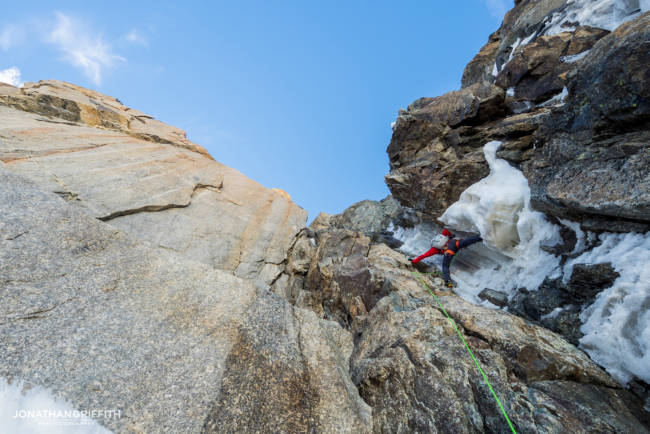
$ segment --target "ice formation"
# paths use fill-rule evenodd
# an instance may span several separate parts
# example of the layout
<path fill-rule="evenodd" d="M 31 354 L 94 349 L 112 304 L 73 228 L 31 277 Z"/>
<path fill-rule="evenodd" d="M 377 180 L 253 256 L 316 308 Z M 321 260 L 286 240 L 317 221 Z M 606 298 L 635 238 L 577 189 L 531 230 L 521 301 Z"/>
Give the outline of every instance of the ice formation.
<path fill-rule="evenodd" d="M 449 228 L 466 233 L 480 233 L 484 240 L 484 245 L 469 248 L 455 259 L 452 268 L 452 276 L 458 283 L 457 293 L 471 301 L 478 302 L 477 295 L 484 287 L 509 292 L 522 286 L 534 291 L 547 276 L 558 274 L 559 258 L 542 251 L 539 247 L 544 244 L 556 244 L 560 239 L 558 228 L 547 221 L 542 213 L 530 209 L 530 190 L 526 179 L 521 172 L 495 156 L 501 142 L 490 142 L 484 146 L 485 157 L 490 167 L 490 174 L 464 191 L 457 202 L 451 205 L 440 218 Z M 437 229 L 430 227 L 413 228 L 395 231 L 395 237 L 404 242 L 402 249 L 410 254 L 421 253 L 429 248 L 428 243 L 431 233 Z"/>
<path fill-rule="evenodd" d="M 626 383 L 635 375 L 650 384 L 650 232 L 645 234 L 632 233 L 622 234 L 605 233 L 599 236 L 600 245 L 567 262 L 564 268 L 564 279 L 568 279 L 575 264 L 584 263 L 593 264 L 610 262 L 620 276 L 611 287 L 604 290 L 597 296 L 595 301 L 583 311 L 581 318 L 583 325 L 581 329 L 585 335 L 580 341 L 580 346 L 598 363 L 606 368 L 609 373 L 621 383 Z"/>
<path fill-rule="evenodd" d="M 77 410 L 70 404 L 60 399 L 55 398 L 51 392 L 38 386 L 23 392 L 23 382 L 16 382 L 9 384 L 4 378 L 0 378 L 0 427 L 3 434 L 46 434 L 65 434 L 69 433 L 104 434 L 111 432 Z"/>
<path fill-rule="evenodd" d="M 519 46 L 521 42 L 521 38 L 517 38 L 517 39 L 511 47 L 511 51 L 510 52 L 509 57 L 505 63 L 506 64 L 512 60 L 515 54 L 515 52 Z"/>
<path fill-rule="evenodd" d="M 543 320 L 545 320 L 555 318 L 563 311 L 565 310 L 565 307 L 559 307 L 555 308 L 549 313 L 545 315 L 542 315 L 540 319 Z"/>
<path fill-rule="evenodd" d="M 457 202 L 451 205 L 439 219 L 450 227 L 468 232 L 479 232 L 488 246 L 494 248 L 517 261 L 523 258 L 527 260 L 541 260 L 539 247 L 542 243 L 546 244 L 559 242 L 559 233 L 557 227 L 546 220 L 543 214 L 532 210 L 530 206 L 530 191 L 527 180 L 522 173 L 507 162 L 496 157 L 496 152 L 502 142 L 493 141 L 485 145 L 484 154 L 490 168 L 490 174 L 464 191 Z"/>
<path fill-rule="evenodd" d="M 587 248 L 587 247 L 595 244 L 598 238 L 596 234 L 592 232 L 586 232 L 581 229 L 580 223 L 576 222 L 566 219 L 559 219 L 560 223 L 570 229 L 575 233 L 576 237 L 576 244 L 572 251 L 568 254 L 571 256 L 584 252 Z"/>
<path fill-rule="evenodd" d="M 500 142 L 489 142 L 483 149 L 490 168 L 490 174 L 464 191 L 457 202 L 451 205 L 440 218 L 452 230 L 461 231 L 460 235 L 479 232 L 484 239 L 484 243 L 475 245 L 461 252 L 454 260 L 451 271 L 452 277 L 458 284 L 456 292 L 467 300 L 488 306 L 487 302 L 481 301 L 476 295 L 485 287 L 510 293 L 521 286 L 534 291 L 546 277 L 569 279 L 575 264 L 593 264 L 610 262 L 620 276 L 611 287 L 603 290 L 581 314 L 583 337 L 580 341 L 580 347 L 622 384 L 626 384 L 635 376 L 650 384 L 650 233 L 604 234 L 598 236 L 582 231 L 578 223 L 567 220 L 559 220 L 576 233 L 577 243 L 570 255 L 576 256 L 560 268 L 558 258 L 543 251 L 540 246 L 554 244 L 560 240 L 558 227 L 548 222 L 542 214 L 530 209 L 530 192 L 527 181 L 521 172 L 495 156 Z M 400 249 L 412 255 L 418 255 L 428 250 L 431 237 L 443 228 L 426 222 L 414 228 L 390 228 L 404 244 Z M 568 306 L 553 309 L 545 318 L 552 318 Z M 426 260 L 440 266 L 442 257 L 438 255 Z M 586 250 L 595 243 L 596 247 Z"/>
<path fill-rule="evenodd" d="M 508 58 L 501 67 L 501 69 L 511 61 L 517 53 L 517 50 L 524 47 L 532 41 L 536 35 L 536 33 L 532 33 L 532 34 L 523 39 L 519 38 L 510 46 L 511 50 Z M 496 77 L 499 71 L 495 62 L 494 68 L 492 74 Z"/>
<path fill-rule="evenodd" d="M 556 107 L 564 105 L 565 100 L 568 96 L 568 90 L 565 85 L 561 93 L 555 95 L 548 100 L 537 105 L 543 107 Z"/>
<path fill-rule="evenodd" d="M 497 77 L 499 72 L 499 70 L 497 66 L 497 64 L 495 61 L 492 72 L 491 74 L 495 77 Z"/>
<path fill-rule="evenodd" d="M 560 57 L 560 61 L 567 63 L 574 63 L 579 61 L 584 58 L 587 54 L 589 54 L 591 50 L 587 50 L 577 54 L 564 56 Z"/>
<path fill-rule="evenodd" d="M 555 35 L 565 31 L 570 31 L 575 29 L 577 23 L 582 26 L 590 26 L 604 29 L 612 31 L 625 22 L 635 18 L 641 13 L 650 10 L 650 0 L 569 0 L 564 8 L 554 13 L 546 23 L 544 28 L 541 33 L 545 35 Z"/>

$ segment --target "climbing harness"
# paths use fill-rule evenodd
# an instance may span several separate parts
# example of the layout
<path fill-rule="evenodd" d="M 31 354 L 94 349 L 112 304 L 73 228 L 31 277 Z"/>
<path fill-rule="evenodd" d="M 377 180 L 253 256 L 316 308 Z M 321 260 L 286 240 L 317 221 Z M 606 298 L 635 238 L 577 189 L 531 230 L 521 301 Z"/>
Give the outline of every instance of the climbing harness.
<path fill-rule="evenodd" d="M 454 321 L 447 312 L 438 298 L 428 285 L 422 278 L 420 273 L 416 271 L 411 273 L 425 286 L 427 290 L 434 299 L 462 341 L 470 355 L 496 401 L 505 419 L 513 433 L 516 434 L 516 431 L 507 415 L 505 410 L 498 397 L 494 391 L 487 377 L 459 329 L 457 327 Z M 427 274 L 436 274 L 434 273 L 424 273 Z"/>
<path fill-rule="evenodd" d="M 459 244 L 460 240 L 456 239 L 456 243 L 455 244 L 456 246 L 456 250 L 453 250 L 449 248 L 444 251 L 444 253 L 453 256 L 456 254 L 459 249 Z"/>

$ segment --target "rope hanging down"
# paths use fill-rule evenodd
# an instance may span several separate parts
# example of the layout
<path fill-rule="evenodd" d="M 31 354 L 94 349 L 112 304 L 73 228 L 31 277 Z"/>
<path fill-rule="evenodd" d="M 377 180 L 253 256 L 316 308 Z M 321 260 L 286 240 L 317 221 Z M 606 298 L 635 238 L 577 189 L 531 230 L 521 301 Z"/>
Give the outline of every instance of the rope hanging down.
<path fill-rule="evenodd" d="M 482 369 L 478 361 L 472 352 L 464 337 L 457 327 L 454 321 L 446 311 L 438 298 L 434 293 L 426 282 L 422 278 L 419 272 L 416 271 L 411 273 L 425 286 L 427 290 L 432 296 L 444 314 L 447 318 L 462 341 L 470 355 L 496 401 L 504 417 L 513 433 L 516 434 L 516 431 L 507 415 L 505 410 L 498 397 L 494 391 L 486 375 Z"/>

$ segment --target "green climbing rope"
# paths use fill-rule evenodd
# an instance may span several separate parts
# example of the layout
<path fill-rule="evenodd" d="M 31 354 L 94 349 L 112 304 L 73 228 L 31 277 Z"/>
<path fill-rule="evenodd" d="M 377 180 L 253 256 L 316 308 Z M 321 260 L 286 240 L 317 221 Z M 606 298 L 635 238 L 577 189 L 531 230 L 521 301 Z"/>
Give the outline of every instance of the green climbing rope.
<path fill-rule="evenodd" d="M 486 375 L 482 369 L 478 361 L 471 350 L 464 337 L 456 325 L 454 321 L 447 312 L 438 298 L 434 293 L 426 282 L 422 278 L 419 272 L 416 271 L 411 273 L 425 286 L 427 290 L 432 296 L 444 314 L 447 318 L 462 341 L 470 355 L 496 401 L 504 417 L 513 433 L 516 434 L 516 431 L 511 422 L 502 404 L 493 389 Z M 423 273 L 426 274 L 437 274 L 435 273 Z"/>

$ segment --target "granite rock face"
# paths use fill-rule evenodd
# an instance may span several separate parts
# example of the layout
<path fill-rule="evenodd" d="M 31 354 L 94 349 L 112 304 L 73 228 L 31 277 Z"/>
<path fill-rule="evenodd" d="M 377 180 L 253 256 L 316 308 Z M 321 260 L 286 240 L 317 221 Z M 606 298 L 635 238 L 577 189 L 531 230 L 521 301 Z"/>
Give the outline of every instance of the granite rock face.
<path fill-rule="evenodd" d="M 0 104 L 23 111 L 38 114 L 50 119 L 58 119 L 60 123 L 67 122 L 121 132 L 136 138 L 154 142 L 169 144 L 199 153 L 208 158 L 212 158 L 204 148 L 189 141 L 183 131 L 163 123 L 146 114 L 123 105 L 118 99 L 68 83 L 55 80 L 46 80 L 35 83 L 27 83 L 19 89 L 0 82 Z M 21 149 L 16 149 L 19 158 Z"/>
<path fill-rule="evenodd" d="M 510 57 L 516 49 L 517 40 L 521 41 L 539 32 L 543 27 L 543 21 L 554 12 L 567 5 L 567 0 L 550 0 L 542 2 L 538 2 L 531 0 L 515 1 L 515 7 L 506 14 L 500 28 L 490 36 L 488 42 L 466 67 L 462 79 L 462 88 L 467 87 L 473 84 L 483 82 L 492 83 L 500 68 Z"/>
<path fill-rule="evenodd" d="M 650 41 L 650 12 L 625 24 L 599 41 L 570 74 L 566 103 L 544 122 L 537 135 L 545 146 L 538 148 L 535 159 L 523 165 L 524 172 L 530 181 L 533 203 L 537 208 L 553 215 L 571 217 L 578 215 L 591 227 L 602 230 L 608 228 L 608 219 L 635 222 L 641 231 L 650 221 L 650 133 L 650 53 L 647 48 Z"/>
<path fill-rule="evenodd" d="M 28 177 L 45 189 L 57 193 L 72 205 L 84 209 L 95 217 L 140 238 L 193 259 L 251 280 L 259 287 L 266 287 L 282 272 L 287 250 L 295 235 L 304 225 L 307 214 L 282 191 L 263 187 L 235 170 L 216 162 L 199 146 L 188 141 L 183 132 L 126 107 L 113 98 L 58 81 L 46 81 L 20 89 L 0 85 L 0 159 L 6 169 Z"/>
<path fill-rule="evenodd" d="M 335 321 L 353 333 L 354 347 L 350 364 L 352 378 L 362 397 L 372 408 L 373 432 L 505 432 L 509 429 L 496 403 L 455 331 L 424 286 L 417 279 L 404 255 L 360 233 L 338 228 L 333 224 L 341 216 L 322 216 L 298 237 L 289 256 L 286 270 L 295 270 L 278 281 L 290 282 L 288 291 L 277 291 L 296 305 L 313 310 L 321 317 Z M 635 397 L 616 383 L 581 351 L 556 334 L 508 313 L 474 305 L 443 289 L 441 279 L 425 273 L 421 276 L 437 295 L 464 335 L 505 407 L 518 432 L 647 432 L 650 421 Z"/>
<path fill-rule="evenodd" d="M 495 79 L 495 83 L 501 88 L 508 89 L 513 94 L 507 103 L 516 108 L 516 102 L 524 102 L 541 103 L 561 92 L 565 84 L 562 76 L 571 69 L 572 64 L 564 60 L 573 56 L 578 56 L 584 53 L 609 32 L 605 30 L 585 26 L 577 28 L 574 33 L 565 32 L 552 36 L 542 36 L 525 46 L 505 64 Z"/>
<path fill-rule="evenodd" d="M 395 199 L 434 220 L 468 187 L 487 175 L 488 168 L 479 149 L 489 141 L 498 140 L 502 145 L 497 155 L 521 169 L 531 185 L 531 206 L 549 215 L 579 221 L 584 229 L 599 231 L 646 231 L 650 229 L 650 165 L 648 157 L 650 84 L 649 69 L 650 13 L 640 14 L 638 1 L 627 1 L 611 6 L 628 21 L 615 29 L 598 28 L 595 24 L 603 23 L 589 14 L 574 10 L 580 2 L 554 1 L 521 1 L 507 14 L 501 27 L 466 68 L 461 89 L 436 98 L 421 98 L 398 114 L 388 149 L 391 170 L 385 179 Z"/>
<path fill-rule="evenodd" d="M 352 205 L 345 210 L 342 214 L 334 216 L 331 224 L 338 228 L 362 233 L 369 236 L 381 233 L 395 220 L 399 218 L 405 211 L 391 195 L 380 201 L 365 200 Z"/>
<path fill-rule="evenodd" d="M 384 299 L 355 330 L 357 343 L 352 361 L 353 379 L 359 386 L 362 397 L 372 406 L 376 432 L 508 432 L 508 427 L 496 403 L 455 331 L 444 316 L 422 292 L 410 293 L 402 291 Z M 439 292 L 442 303 L 466 338 L 518 432 L 626 432 L 630 431 L 647 432 L 647 420 L 629 392 L 610 387 L 612 380 L 604 378 L 601 371 L 584 354 L 549 331 L 525 324 L 523 320 L 499 311 L 478 307 L 457 297 Z"/>
<path fill-rule="evenodd" d="M 360 233 L 371 238 L 372 242 L 386 244 L 393 248 L 399 248 L 403 243 L 394 237 L 394 232 L 398 227 L 407 228 L 412 227 L 421 222 L 421 218 L 411 209 L 400 205 L 391 195 L 379 201 L 366 200 L 356 203 L 347 208 L 342 214 L 332 216 L 322 215 L 315 226 L 324 225 L 323 227 L 333 227 Z"/>
<path fill-rule="evenodd" d="M 584 230 L 647 230 L 650 225 L 648 186 L 648 34 L 650 15 L 632 11 L 638 0 L 625 0 L 622 12 L 634 17 L 617 29 L 598 28 L 593 21 L 572 21 L 577 2 L 564 0 L 516 0 L 501 27 L 466 68 L 461 89 L 436 98 L 421 98 L 399 113 L 388 150 L 391 170 L 385 179 L 394 196 L 378 201 L 361 201 L 338 216 L 320 215 L 305 229 L 306 214 L 281 190 L 267 189 L 217 162 L 180 131 L 124 106 L 116 99 L 62 82 L 46 81 L 20 89 L 0 84 L 0 204 L 0 347 L 0 377 L 50 389 L 79 408 L 115 408 L 123 417 L 105 424 L 115 432 L 509 432 L 506 421 L 445 311 L 467 341 L 518 432 L 649 432 L 650 418 L 637 397 L 647 397 L 648 385 L 635 380 L 626 391 L 574 344 L 580 339 L 580 309 L 618 277 L 610 264 L 577 264 L 568 283 L 549 279 L 535 292 L 523 291 L 510 299 L 496 287 L 482 296 L 520 315 L 470 304 L 446 289 L 425 263 L 417 276 L 387 227 L 429 225 L 469 186 L 489 173 L 481 147 L 491 139 L 504 142 L 497 155 L 520 168 L 530 182 L 533 206 L 555 217 L 580 221 Z M 584 240 L 567 227 L 558 244 L 543 249 L 569 257 Z M 438 305 L 426 286 L 437 295 L 445 310 Z M 457 271 L 467 257 L 454 260 Z"/>
<path fill-rule="evenodd" d="M 121 410 L 122 418 L 103 422 L 114 432 L 237 432 L 245 431 L 332 432 L 371 432 L 371 413 L 349 378 L 348 362 L 353 346 L 351 335 L 334 323 L 317 318 L 313 312 L 301 310 L 235 276 L 152 245 L 100 221 L 62 199 L 0 166 L 0 203 L 7 205 L 0 208 L 0 289 L 3 301 L 0 314 L 0 375 L 11 381 L 24 380 L 28 385 L 45 387 L 81 409 L 96 408 Z"/>

